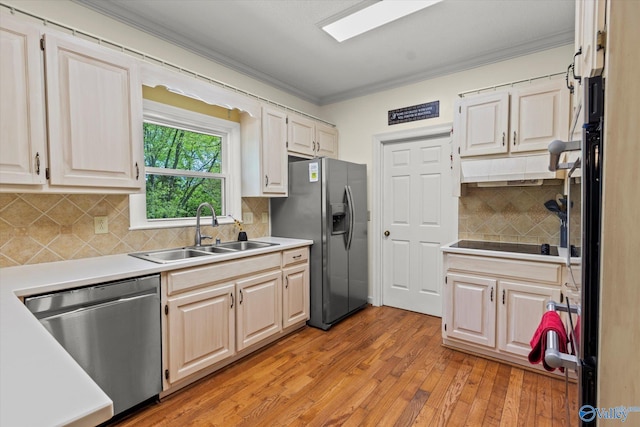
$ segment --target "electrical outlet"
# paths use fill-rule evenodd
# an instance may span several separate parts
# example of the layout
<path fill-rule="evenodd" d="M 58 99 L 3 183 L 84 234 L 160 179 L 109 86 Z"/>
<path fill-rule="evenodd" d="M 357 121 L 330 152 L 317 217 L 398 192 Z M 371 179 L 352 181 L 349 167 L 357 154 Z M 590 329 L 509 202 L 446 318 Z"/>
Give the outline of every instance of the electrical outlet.
<path fill-rule="evenodd" d="M 269 219 L 268 217 L 268 213 L 264 212 L 263 211 L 261 218 L 262 223 L 266 224 L 266 222 L 267 224 Z"/>
<path fill-rule="evenodd" d="M 108 217 L 106 216 L 98 216 L 94 217 L 94 230 L 95 234 L 107 234 L 108 232 Z"/>
<path fill-rule="evenodd" d="M 246 224 L 252 224 L 253 222 L 253 213 L 249 212 L 245 212 L 244 214 L 243 212 L 243 222 Z"/>

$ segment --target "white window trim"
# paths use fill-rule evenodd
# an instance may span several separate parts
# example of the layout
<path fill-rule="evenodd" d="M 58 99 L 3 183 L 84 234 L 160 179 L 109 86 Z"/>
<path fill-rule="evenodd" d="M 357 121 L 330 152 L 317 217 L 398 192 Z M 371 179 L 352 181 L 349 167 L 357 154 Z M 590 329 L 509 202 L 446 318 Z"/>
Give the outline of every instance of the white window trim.
<path fill-rule="evenodd" d="M 230 224 L 234 222 L 233 217 L 241 220 L 241 154 L 240 127 L 239 123 L 233 122 L 148 100 L 143 100 L 143 117 L 145 121 L 151 121 L 178 127 L 186 127 L 191 130 L 210 133 L 214 130 L 216 134 L 221 134 L 224 140 L 222 164 L 223 170 L 226 176 L 224 193 L 226 197 L 227 216 L 218 216 L 219 224 Z M 147 220 L 146 215 L 146 189 L 142 188 L 141 193 L 129 195 L 130 230 L 169 228 L 195 226 L 196 218 L 168 219 L 159 219 Z M 211 216 L 200 218 L 203 224 L 209 223 Z"/>

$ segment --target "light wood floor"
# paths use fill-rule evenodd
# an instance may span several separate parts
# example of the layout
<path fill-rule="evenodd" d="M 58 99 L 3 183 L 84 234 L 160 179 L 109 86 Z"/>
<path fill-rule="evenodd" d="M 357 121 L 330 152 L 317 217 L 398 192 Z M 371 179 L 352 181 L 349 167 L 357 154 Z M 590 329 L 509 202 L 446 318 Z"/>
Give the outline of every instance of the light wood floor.
<path fill-rule="evenodd" d="M 441 347 L 440 319 L 388 307 L 368 307 L 325 332 L 308 327 L 155 404 L 121 421 L 119 426 L 420 426 L 567 426 L 564 381 Z M 571 426 L 577 426 L 577 393 L 575 384 L 570 384 Z"/>

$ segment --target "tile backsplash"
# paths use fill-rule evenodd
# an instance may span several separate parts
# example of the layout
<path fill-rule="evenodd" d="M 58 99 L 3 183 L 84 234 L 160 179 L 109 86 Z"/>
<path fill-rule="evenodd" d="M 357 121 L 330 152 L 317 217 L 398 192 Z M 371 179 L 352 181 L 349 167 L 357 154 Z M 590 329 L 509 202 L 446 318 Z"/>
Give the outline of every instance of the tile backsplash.
<path fill-rule="evenodd" d="M 560 245 L 560 220 L 545 208 L 544 203 L 548 200 L 556 199 L 556 194 L 563 194 L 563 185 L 554 183 L 540 186 L 522 187 L 480 187 L 464 186 L 462 195 L 459 200 L 459 239 L 497 241 L 523 243 Z M 573 202 L 570 224 L 571 228 L 570 233 L 571 244 L 579 246 L 580 238 L 580 215 L 581 197 L 579 184 L 572 184 L 571 195 Z"/>
<path fill-rule="evenodd" d="M 4 267 L 133 252 L 189 245 L 193 244 L 195 229 L 190 227 L 144 230 L 129 230 L 129 203 L 127 195 L 31 194 L 0 193 L 0 267 Z M 269 209 L 268 199 L 258 198 L 242 198 L 242 213 L 253 213 L 254 224 L 242 224 L 250 239 L 269 235 L 269 224 L 262 222 L 263 214 L 268 215 Z M 239 228 L 232 224 L 213 227 L 203 224 L 202 233 L 225 241 L 236 240 Z M 96 216 L 108 216 L 108 234 L 94 234 L 94 220 Z"/>

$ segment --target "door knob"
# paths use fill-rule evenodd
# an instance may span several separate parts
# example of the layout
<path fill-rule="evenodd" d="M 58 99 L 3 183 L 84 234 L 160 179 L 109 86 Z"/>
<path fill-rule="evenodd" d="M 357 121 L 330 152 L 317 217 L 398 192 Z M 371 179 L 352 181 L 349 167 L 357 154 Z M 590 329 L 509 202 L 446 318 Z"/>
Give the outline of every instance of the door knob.
<path fill-rule="evenodd" d="M 384 233 L 384 236 L 387 237 L 391 234 L 390 233 L 387 229 Z"/>

